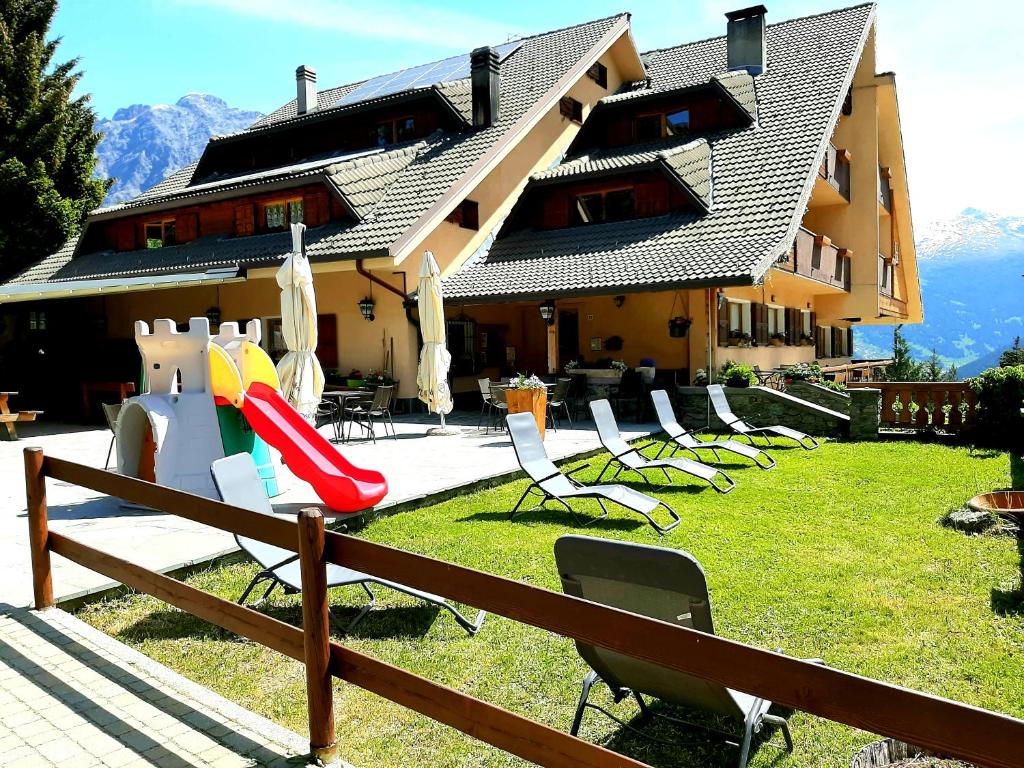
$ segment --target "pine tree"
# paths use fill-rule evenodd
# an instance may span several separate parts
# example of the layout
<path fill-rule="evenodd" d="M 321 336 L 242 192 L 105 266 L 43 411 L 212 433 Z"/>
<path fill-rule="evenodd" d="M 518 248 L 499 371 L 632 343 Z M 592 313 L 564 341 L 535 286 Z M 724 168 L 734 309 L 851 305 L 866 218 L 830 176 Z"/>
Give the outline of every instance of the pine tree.
<path fill-rule="evenodd" d="M 46 40 L 56 7 L 56 0 L 4 0 L 0 5 L 0 211 L 0 280 L 58 250 L 80 227 L 89 211 L 100 204 L 111 182 L 92 178 L 95 164 L 95 150 L 100 137 L 94 130 L 96 117 L 87 95 L 72 98 L 73 91 L 81 76 L 76 58 L 59 64 L 53 60 L 61 39 Z"/>
<path fill-rule="evenodd" d="M 1021 347 L 1021 340 L 1019 335 L 1014 340 L 1013 346 L 1001 354 L 999 362 L 999 367 L 1007 367 L 1020 365 L 1024 365 L 1024 348 Z"/>
<path fill-rule="evenodd" d="M 914 360 L 909 344 L 902 332 L 902 325 L 896 325 L 893 331 L 893 362 L 888 365 L 885 370 L 885 379 L 891 381 L 919 381 L 922 376 L 922 365 Z"/>
<path fill-rule="evenodd" d="M 933 348 L 930 357 L 923 365 L 921 369 L 921 380 L 931 382 L 938 382 L 944 380 L 945 372 L 940 358 L 938 355 L 937 350 Z"/>

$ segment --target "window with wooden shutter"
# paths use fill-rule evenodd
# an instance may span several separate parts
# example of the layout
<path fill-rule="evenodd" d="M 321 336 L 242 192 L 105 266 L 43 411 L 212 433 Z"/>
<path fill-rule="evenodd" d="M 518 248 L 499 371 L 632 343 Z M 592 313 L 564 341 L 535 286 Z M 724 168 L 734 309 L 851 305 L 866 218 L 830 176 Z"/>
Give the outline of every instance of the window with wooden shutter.
<path fill-rule="evenodd" d="M 729 303 L 724 300 L 720 300 L 717 312 L 718 346 L 727 346 L 727 342 L 729 335 Z"/>
<path fill-rule="evenodd" d="M 178 243 L 185 243 L 193 240 L 198 237 L 198 218 L 196 213 L 189 214 L 181 214 L 176 217 L 176 238 Z"/>
<path fill-rule="evenodd" d="M 821 358 L 825 357 L 825 329 L 819 326 L 815 326 L 815 355 L 817 358 Z"/>
<path fill-rule="evenodd" d="M 839 328 L 831 328 L 831 355 L 834 357 L 843 356 L 843 346 L 842 342 L 843 338 L 843 330 Z"/>
<path fill-rule="evenodd" d="M 751 306 L 751 313 L 754 324 L 753 338 L 759 346 L 767 346 L 769 337 L 768 322 L 768 309 L 767 305 L 759 303 L 753 303 Z"/>
<path fill-rule="evenodd" d="M 787 318 L 786 323 L 786 344 L 795 346 L 799 345 L 802 328 L 801 321 L 802 319 L 800 310 L 792 308 L 787 308 L 786 311 Z"/>
<path fill-rule="evenodd" d="M 254 207 L 251 203 L 246 205 L 240 205 L 235 207 L 235 232 L 236 236 L 248 236 L 253 234 L 254 230 Z"/>

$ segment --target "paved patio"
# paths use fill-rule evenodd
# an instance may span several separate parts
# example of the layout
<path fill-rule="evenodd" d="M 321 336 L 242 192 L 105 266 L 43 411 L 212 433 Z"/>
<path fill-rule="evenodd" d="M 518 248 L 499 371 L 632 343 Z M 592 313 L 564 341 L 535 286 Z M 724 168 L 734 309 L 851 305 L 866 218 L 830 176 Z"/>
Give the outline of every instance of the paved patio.
<path fill-rule="evenodd" d="M 97 766 L 155 766 L 169 768 L 265 766 L 271 768 L 305 765 L 306 739 L 246 710 L 193 683 L 56 608 L 39 612 L 0 606 L 0 764 L 8 768 L 71 765 L 82 768 Z"/>
<path fill-rule="evenodd" d="M 513 476 L 519 470 L 508 436 L 476 429 L 476 414 L 454 414 L 448 425 L 458 429 L 458 435 L 442 437 L 426 436 L 427 429 L 438 424 L 435 417 L 413 416 L 396 419 L 397 439 L 378 437 L 376 444 L 360 441 L 340 447 L 354 464 L 383 470 L 389 481 L 390 492 L 378 508 L 386 508 L 490 480 Z M 180 518 L 122 506 L 118 500 L 49 479 L 48 498 L 51 529 L 73 536 L 81 541 L 154 570 L 164 571 L 204 562 L 236 550 L 232 535 Z M 110 440 L 109 430 L 42 423 L 20 426 L 20 441 L 0 443 L 0 601 L 17 607 L 30 605 L 32 601 L 24 489 L 23 448 L 38 445 L 48 454 L 96 467 L 102 466 Z M 54 595 L 61 601 L 113 587 L 107 578 L 54 555 Z M 585 422 L 547 433 L 546 447 L 556 461 L 599 448 L 593 424 Z M 311 487 L 285 470 L 282 479 L 287 491 L 274 500 L 276 510 L 291 515 L 299 508 L 320 503 Z M 625 436 L 630 439 L 654 432 L 654 425 L 622 424 Z"/>

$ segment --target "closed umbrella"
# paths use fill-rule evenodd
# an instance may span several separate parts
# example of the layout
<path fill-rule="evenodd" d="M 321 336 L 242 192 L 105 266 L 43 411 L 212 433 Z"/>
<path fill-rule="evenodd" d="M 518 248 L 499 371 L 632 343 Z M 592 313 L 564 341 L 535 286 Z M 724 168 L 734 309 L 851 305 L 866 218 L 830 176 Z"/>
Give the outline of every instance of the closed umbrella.
<path fill-rule="evenodd" d="M 276 279 L 281 291 L 281 307 L 282 331 L 288 351 L 278 364 L 277 369 L 285 399 L 311 423 L 315 423 L 317 409 L 324 387 L 323 371 L 315 353 L 317 342 L 317 313 L 311 268 L 305 253 L 304 224 L 292 224 L 293 245 L 292 252 L 277 272 Z"/>
<path fill-rule="evenodd" d="M 429 430 L 427 434 L 455 434 L 445 428 L 444 416 L 451 411 L 453 406 L 448 380 L 448 374 L 451 358 L 446 346 L 446 333 L 442 292 L 438 265 L 431 252 L 425 251 L 419 272 L 418 299 L 420 326 L 423 342 L 417 374 L 418 398 L 426 404 L 430 412 L 440 414 L 441 428 Z"/>

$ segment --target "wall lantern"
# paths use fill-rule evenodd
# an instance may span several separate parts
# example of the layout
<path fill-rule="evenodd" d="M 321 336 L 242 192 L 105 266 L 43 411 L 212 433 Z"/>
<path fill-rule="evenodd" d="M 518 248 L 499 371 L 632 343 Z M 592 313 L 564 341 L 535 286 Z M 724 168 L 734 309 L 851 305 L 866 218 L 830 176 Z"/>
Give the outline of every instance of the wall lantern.
<path fill-rule="evenodd" d="M 554 301 L 548 300 L 539 305 L 539 311 L 542 318 L 548 326 L 554 325 Z"/>
<path fill-rule="evenodd" d="M 211 306 L 206 310 L 205 315 L 211 326 L 219 326 L 221 319 L 221 309 L 217 306 Z"/>
<path fill-rule="evenodd" d="M 358 302 L 359 311 L 364 319 L 371 322 L 375 320 L 374 308 L 375 304 L 374 300 L 370 297 L 366 297 Z"/>

